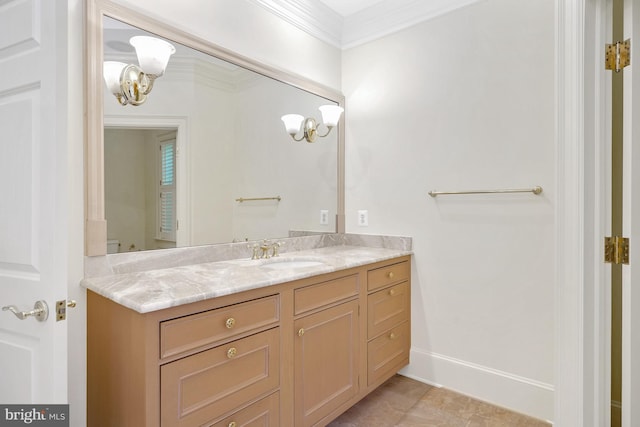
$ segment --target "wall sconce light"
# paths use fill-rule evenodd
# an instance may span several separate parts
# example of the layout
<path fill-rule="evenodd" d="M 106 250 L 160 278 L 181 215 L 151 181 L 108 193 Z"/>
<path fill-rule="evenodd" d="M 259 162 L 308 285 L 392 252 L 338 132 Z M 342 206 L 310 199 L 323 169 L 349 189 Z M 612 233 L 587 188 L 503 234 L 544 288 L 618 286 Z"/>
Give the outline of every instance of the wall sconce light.
<path fill-rule="evenodd" d="M 145 36 L 135 36 L 130 39 L 130 44 L 135 48 L 139 65 L 113 61 L 105 61 L 103 68 L 104 79 L 109 90 L 117 99 L 122 106 L 129 104 L 136 106 L 144 103 L 153 86 L 155 79 L 164 74 L 169 58 L 176 50 L 174 46 L 167 42 L 157 38 Z"/>
<path fill-rule="evenodd" d="M 334 105 L 326 105 L 319 107 L 322 115 L 323 123 L 328 129 L 326 133 L 321 135 L 317 132 L 318 128 L 318 124 L 314 118 L 306 118 L 297 114 L 288 114 L 281 117 L 287 131 L 295 141 L 301 141 L 304 139 L 310 143 L 315 141 L 316 137 L 326 137 L 337 124 L 344 110 L 342 107 Z M 303 134 L 300 138 L 296 138 L 296 135 L 302 128 Z"/>

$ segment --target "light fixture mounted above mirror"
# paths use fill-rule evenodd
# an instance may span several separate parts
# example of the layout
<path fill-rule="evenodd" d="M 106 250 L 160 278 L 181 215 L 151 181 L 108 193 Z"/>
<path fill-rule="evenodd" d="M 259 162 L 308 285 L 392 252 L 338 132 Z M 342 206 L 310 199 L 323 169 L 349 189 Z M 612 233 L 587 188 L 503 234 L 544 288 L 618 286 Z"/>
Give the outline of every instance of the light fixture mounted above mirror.
<path fill-rule="evenodd" d="M 310 143 L 315 142 L 316 137 L 326 137 L 331 131 L 337 125 L 344 110 L 342 107 L 335 105 L 324 105 L 318 108 L 322 113 L 323 123 L 327 128 L 327 132 L 322 135 L 318 133 L 318 124 L 314 118 L 305 118 L 301 115 L 297 114 L 288 114 L 281 117 L 287 131 L 294 140 L 298 142 L 304 139 Z M 302 129 L 303 135 L 297 139 L 296 136 Z"/>
<path fill-rule="evenodd" d="M 142 36 L 135 36 L 128 41 L 135 48 L 139 65 L 113 61 L 105 61 L 103 67 L 104 79 L 108 89 L 117 99 L 121 105 L 132 105 L 137 106 L 143 104 L 146 100 L 147 96 L 152 90 L 155 79 L 164 74 L 169 58 L 176 50 L 174 46 L 163 40 L 154 37 Z"/>

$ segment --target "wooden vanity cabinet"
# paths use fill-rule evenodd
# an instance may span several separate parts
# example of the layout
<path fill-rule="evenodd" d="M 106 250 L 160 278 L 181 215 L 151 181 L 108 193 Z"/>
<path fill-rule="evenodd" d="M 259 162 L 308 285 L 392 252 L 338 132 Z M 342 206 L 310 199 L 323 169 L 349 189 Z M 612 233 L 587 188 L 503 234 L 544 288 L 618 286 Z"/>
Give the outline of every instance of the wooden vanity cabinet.
<path fill-rule="evenodd" d="M 244 411 L 258 401 L 278 391 L 280 386 L 281 314 L 280 294 L 266 287 L 246 295 L 244 299 L 231 295 L 144 314 L 138 313 L 92 292 L 88 291 L 87 302 L 88 424 L 93 427 L 143 427 L 168 427 L 212 424 L 239 411 Z M 278 419 L 279 413 L 272 417 Z"/>
<path fill-rule="evenodd" d="M 88 425 L 92 427 L 255 426 L 324 426 L 393 375 L 409 361 L 410 331 L 410 256 L 391 260 L 143 314 L 135 312 L 92 292 L 88 291 L 88 393 Z"/>
<path fill-rule="evenodd" d="M 410 339 L 410 263 L 407 259 L 398 263 L 388 264 L 368 271 L 367 319 L 367 387 L 375 388 L 394 374 L 401 368 L 409 363 Z"/>

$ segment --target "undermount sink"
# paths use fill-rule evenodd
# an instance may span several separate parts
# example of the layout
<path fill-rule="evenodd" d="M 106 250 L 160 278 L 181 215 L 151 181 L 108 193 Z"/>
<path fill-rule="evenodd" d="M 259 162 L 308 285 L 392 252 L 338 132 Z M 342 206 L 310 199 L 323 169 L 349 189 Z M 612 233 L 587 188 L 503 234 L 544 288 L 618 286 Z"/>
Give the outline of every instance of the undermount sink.
<path fill-rule="evenodd" d="M 299 268 L 314 267 L 324 265 L 326 265 L 322 262 L 313 260 L 286 260 L 278 261 L 274 260 L 262 265 L 262 268 L 266 268 L 276 270 L 295 269 Z"/>

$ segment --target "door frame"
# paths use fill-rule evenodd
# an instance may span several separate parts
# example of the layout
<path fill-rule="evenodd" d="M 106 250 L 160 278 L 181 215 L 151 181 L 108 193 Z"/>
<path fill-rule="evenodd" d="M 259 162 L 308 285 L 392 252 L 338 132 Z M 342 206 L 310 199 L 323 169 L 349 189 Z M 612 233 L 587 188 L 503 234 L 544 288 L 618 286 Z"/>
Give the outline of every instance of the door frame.
<path fill-rule="evenodd" d="M 609 80 L 603 68 L 603 48 L 607 40 L 607 20 L 610 0 L 556 0 L 556 148 L 557 152 L 556 237 L 556 269 L 555 406 L 554 426 L 568 427 L 572 426 L 597 427 L 610 425 L 610 317 L 611 309 L 610 286 L 610 268 L 603 263 L 603 237 L 609 227 L 609 190 L 610 154 L 606 143 L 611 133 L 605 113 L 610 100 L 605 86 Z"/>
<path fill-rule="evenodd" d="M 177 156 L 176 163 L 177 185 L 177 202 L 176 206 L 177 214 L 176 220 L 180 223 L 180 227 L 176 232 L 176 247 L 190 246 L 192 241 L 191 228 L 192 220 L 189 207 L 191 202 L 191 186 L 190 175 L 187 171 L 192 170 L 189 161 L 189 152 L 188 118 L 181 116 L 130 116 L 108 115 L 103 118 L 103 128 L 118 129 L 133 129 L 137 130 L 156 129 L 176 130 L 176 148 Z"/>

